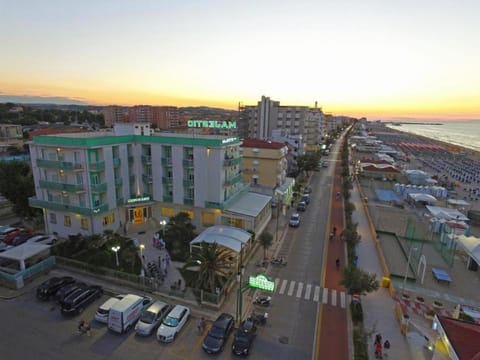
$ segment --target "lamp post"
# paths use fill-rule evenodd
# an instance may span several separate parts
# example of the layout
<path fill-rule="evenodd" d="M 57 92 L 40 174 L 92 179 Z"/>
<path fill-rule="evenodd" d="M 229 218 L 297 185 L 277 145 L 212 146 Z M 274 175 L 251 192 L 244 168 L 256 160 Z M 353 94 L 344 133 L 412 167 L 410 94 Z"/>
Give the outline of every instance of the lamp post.
<path fill-rule="evenodd" d="M 243 243 L 241 246 L 238 266 L 237 277 L 238 287 L 237 291 L 236 308 L 236 320 L 237 324 L 240 324 L 242 320 L 243 304 L 243 292 L 244 290 L 249 287 L 244 288 L 243 283 L 243 277 L 245 269 L 244 265 L 243 264 Z"/>
<path fill-rule="evenodd" d="M 144 244 L 140 244 L 139 249 L 140 247 L 140 254 L 141 260 L 143 263 L 143 250 L 145 249 L 145 245 Z"/>
<path fill-rule="evenodd" d="M 402 292 L 402 296 L 405 292 L 405 289 L 408 275 L 409 265 L 410 267 L 410 262 L 412 254 L 413 251 L 417 251 L 417 248 L 413 247 L 411 247 L 409 251 L 408 259 L 407 260 L 407 265 L 404 279 L 403 283 Z"/>
<path fill-rule="evenodd" d="M 167 223 L 166 220 L 162 220 L 161 219 L 160 224 L 162 227 L 162 235 L 164 241 L 165 239 L 165 227 Z"/>
<path fill-rule="evenodd" d="M 275 241 L 275 243 L 278 239 L 278 229 L 279 223 L 280 207 L 284 205 L 282 203 L 281 199 L 282 200 L 278 193 L 276 193 L 277 212 L 276 221 Z"/>
<path fill-rule="evenodd" d="M 111 248 L 114 253 L 115 253 L 116 259 L 116 265 L 118 268 L 119 264 L 118 251 L 119 251 L 120 247 L 120 246 L 115 246 Z"/>

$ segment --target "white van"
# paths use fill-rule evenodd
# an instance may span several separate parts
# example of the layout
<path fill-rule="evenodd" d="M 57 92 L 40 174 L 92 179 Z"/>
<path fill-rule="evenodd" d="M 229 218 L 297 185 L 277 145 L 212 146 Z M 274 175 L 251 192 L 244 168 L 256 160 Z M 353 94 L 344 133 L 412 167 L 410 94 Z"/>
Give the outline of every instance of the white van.
<path fill-rule="evenodd" d="M 144 306 L 144 302 L 145 298 L 143 297 L 131 294 L 128 294 L 122 299 L 114 304 L 110 309 L 108 316 L 108 327 L 109 329 L 118 333 L 123 333 L 128 331 L 136 322 L 139 318 L 142 312 Z"/>

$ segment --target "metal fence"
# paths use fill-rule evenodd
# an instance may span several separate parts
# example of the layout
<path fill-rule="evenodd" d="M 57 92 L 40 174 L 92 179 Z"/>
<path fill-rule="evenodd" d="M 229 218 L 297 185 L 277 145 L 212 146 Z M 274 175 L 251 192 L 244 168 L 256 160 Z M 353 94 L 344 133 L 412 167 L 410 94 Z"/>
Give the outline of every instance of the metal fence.
<path fill-rule="evenodd" d="M 7 287 L 15 289 L 19 289 L 23 287 L 25 282 L 33 278 L 38 274 L 43 272 L 48 271 L 54 267 L 56 262 L 55 257 L 51 256 L 25 269 L 12 274 L 5 272 L 0 272 L 0 279 Z"/>

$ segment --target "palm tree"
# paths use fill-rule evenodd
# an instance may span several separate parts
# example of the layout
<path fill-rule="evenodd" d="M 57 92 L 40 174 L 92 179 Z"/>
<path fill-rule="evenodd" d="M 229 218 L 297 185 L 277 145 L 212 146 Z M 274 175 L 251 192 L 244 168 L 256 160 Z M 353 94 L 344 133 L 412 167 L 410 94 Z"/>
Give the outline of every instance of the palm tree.
<path fill-rule="evenodd" d="M 188 270 L 192 272 L 192 277 L 191 281 L 195 284 L 194 287 L 198 289 L 202 289 L 213 293 L 217 287 L 223 287 L 224 284 L 230 270 L 229 266 L 232 262 L 232 254 L 230 250 L 223 247 L 219 247 L 216 243 L 210 244 L 203 242 L 199 250 L 193 253 L 192 254 L 183 267 L 184 270 Z"/>
<path fill-rule="evenodd" d="M 271 233 L 267 232 L 263 232 L 260 236 L 259 238 L 259 242 L 262 247 L 263 247 L 264 253 L 264 261 L 267 257 L 267 252 L 268 248 L 272 245 L 273 240 L 273 236 Z"/>

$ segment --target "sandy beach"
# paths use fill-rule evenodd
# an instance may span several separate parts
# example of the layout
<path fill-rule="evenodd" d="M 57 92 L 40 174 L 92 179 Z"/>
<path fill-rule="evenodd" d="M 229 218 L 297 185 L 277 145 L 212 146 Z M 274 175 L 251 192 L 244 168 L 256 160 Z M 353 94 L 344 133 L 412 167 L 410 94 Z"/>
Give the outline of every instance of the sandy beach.
<path fill-rule="evenodd" d="M 404 132 L 399 129 L 391 129 L 380 123 L 366 123 L 371 135 L 375 136 L 385 144 L 392 147 L 405 157 L 405 162 L 400 161 L 399 165 L 404 169 L 425 171 L 438 181 L 437 185 L 445 187 L 448 191 L 448 198 L 467 201 L 470 205 L 460 210 L 465 213 L 469 210 L 475 210 L 480 211 L 480 152 L 415 134 Z"/>

